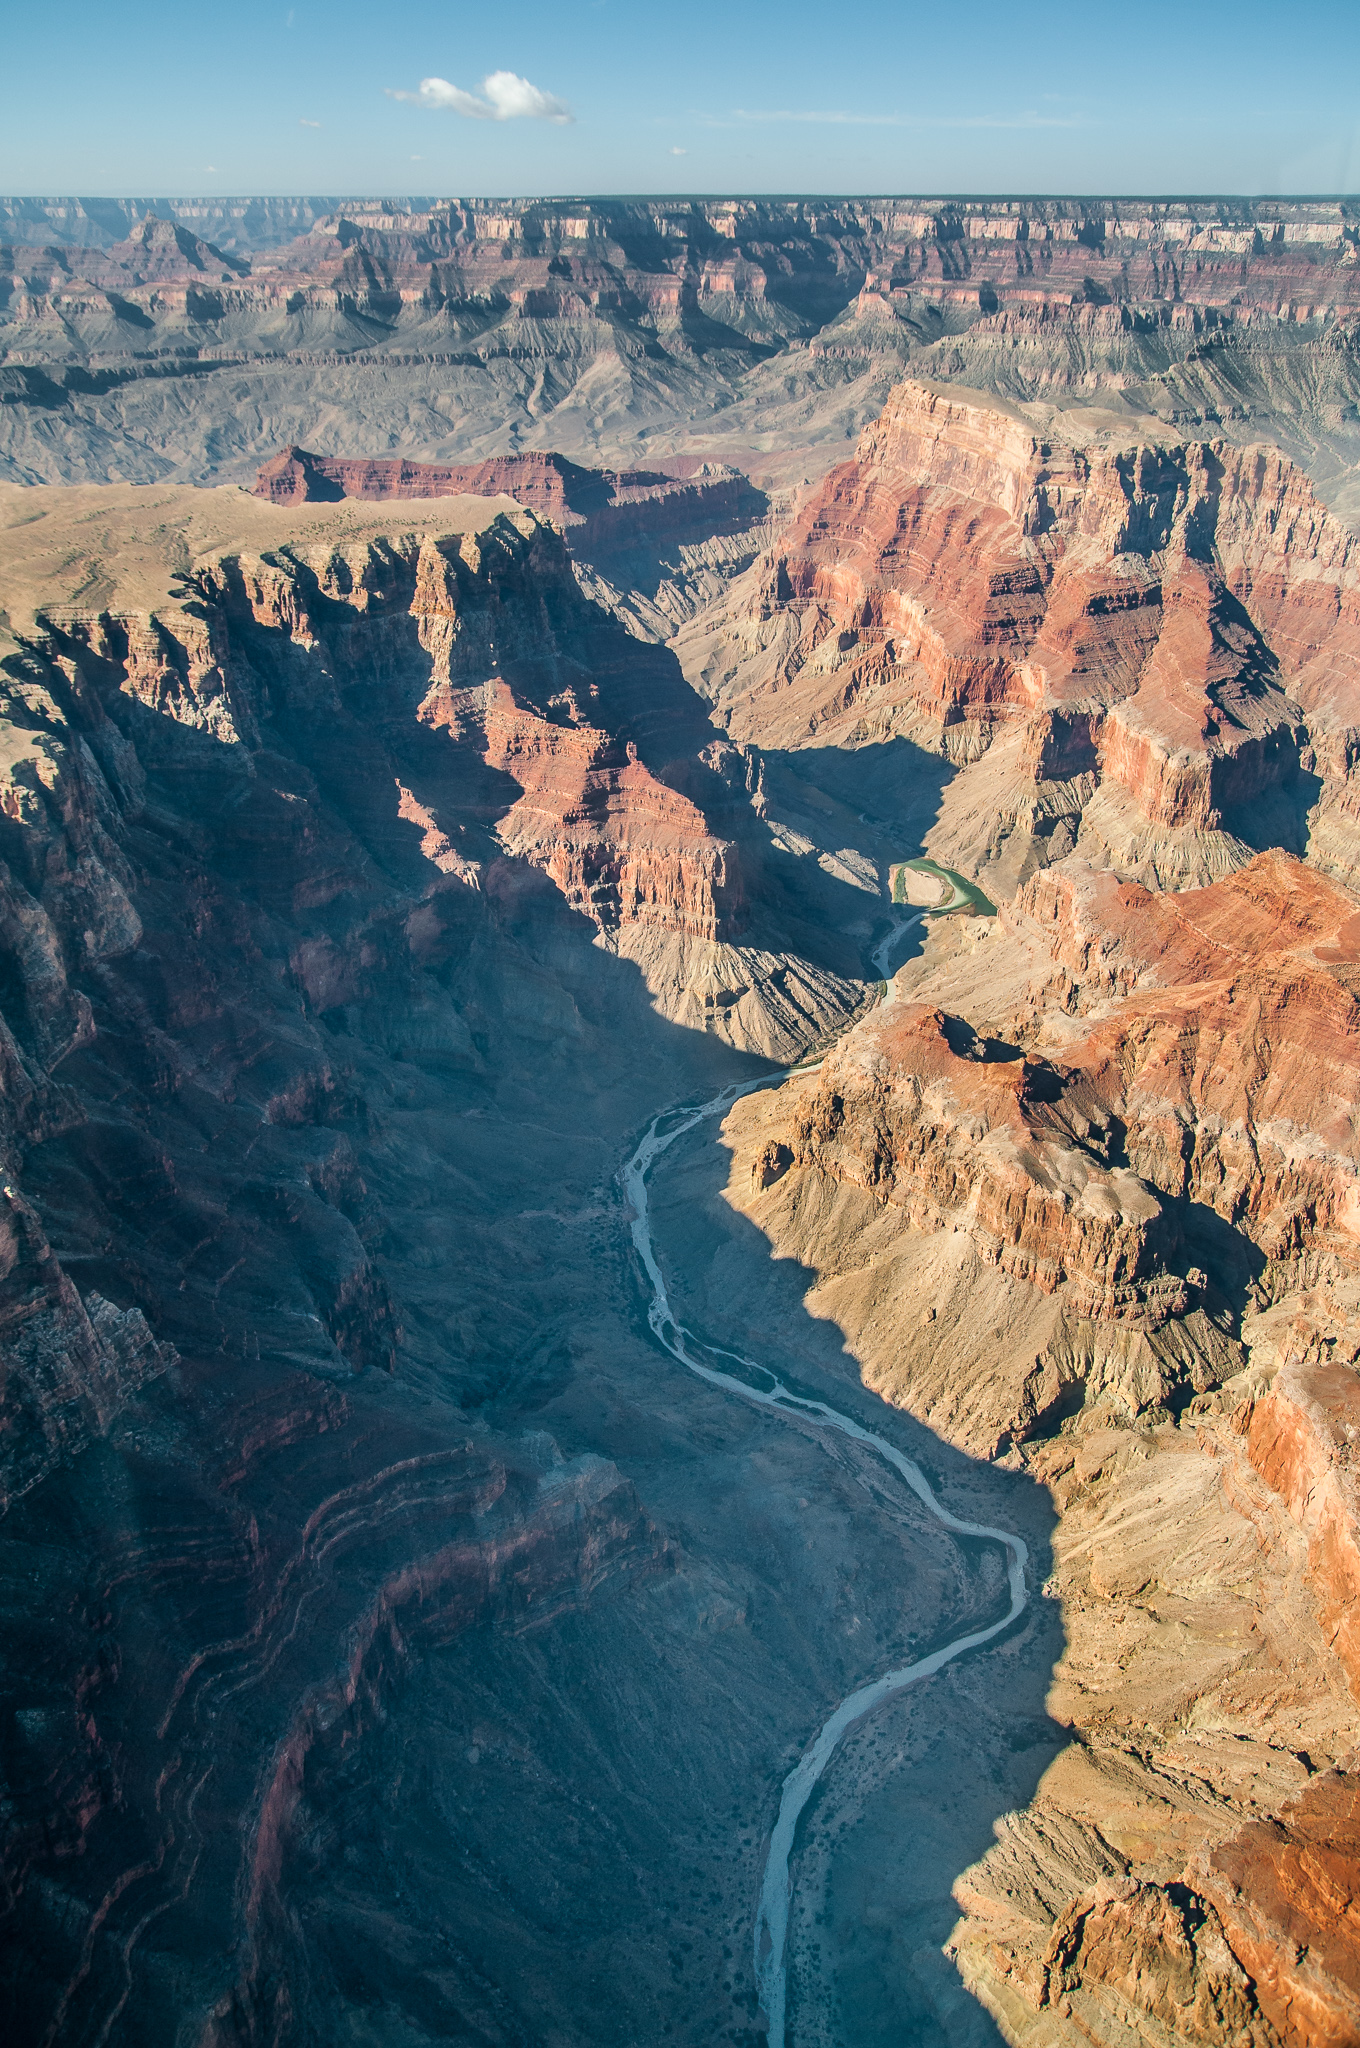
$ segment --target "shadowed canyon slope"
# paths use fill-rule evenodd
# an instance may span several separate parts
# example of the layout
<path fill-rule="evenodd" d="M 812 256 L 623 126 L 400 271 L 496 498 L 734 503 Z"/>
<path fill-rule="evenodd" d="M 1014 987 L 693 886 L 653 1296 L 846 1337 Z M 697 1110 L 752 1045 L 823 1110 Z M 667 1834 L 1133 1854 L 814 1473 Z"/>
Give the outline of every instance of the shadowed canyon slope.
<path fill-rule="evenodd" d="M 0 1046 L 5 1994 L 14 2038 L 49 2045 L 760 2042 L 750 1930 L 782 1782 L 847 1694 L 1008 1613 L 998 1545 L 950 1536 L 861 1444 L 706 1386 L 654 1344 L 616 1176 L 657 1112 L 749 1085 L 725 1116 L 679 1136 L 649 1191 L 654 1252 L 687 1341 L 728 1368 L 771 1369 L 915 1458 L 953 1515 L 1023 1537 L 1031 1598 L 1013 1626 L 852 1727 L 798 1824 L 787 1940 L 787 2046 L 1341 2048 L 1360 2034 L 1353 1839 L 1360 1736 L 1360 1510 L 1352 1472 L 1360 1345 L 1360 977 L 1356 540 L 1318 492 L 1345 431 L 1281 402 L 1281 446 L 1254 445 L 1269 379 L 1326 348 L 1345 384 L 1355 237 L 1343 208 L 888 204 L 361 208 L 127 220 L 68 210 L 58 263 L 38 203 L 12 202 L 11 471 L 163 479 L 0 486 Z M 255 489 L 196 487 L 232 375 L 238 426 L 212 459 Z M 429 425 L 435 342 L 450 354 L 444 428 Z M 1220 352 L 1262 381 L 1229 407 Z M 1058 353 L 1089 404 L 1051 406 Z"/>
<path fill-rule="evenodd" d="M 818 1716 L 875 1662 L 991 1599 L 989 1582 L 919 1515 L 860 1530 L 861 1475 L 801 1438 L 779 1449 L 774 1500 L 749 1520 L 743 1476 L 772 1456 L 768 1430 L 659 1370 L 639 1318 L 611 1183 L 632 1128 L 671 1093 L 760 1068 L 732 1044 L 800 1046 L 841 1023 L 864 993 L 850 941 L 840 974 L 790 951 L 741 760 L 717 737 L 665 651 L 636 641 L 580 595 L 557 536 L 525 512 L 454 499 L 400 509 L 337 505 L 286 513 L 231 492 L 96 501 L 74 492 L 15 530 L 5 674 L 5 1481 L 7 2017 L 14 2038 L 335 2038 L 338 2031 L 528 2039 L 544 2026 L 603 2041 L 750 2028 L 753 1987 L 740 1964 L 768 1794 Z M 61 603 L 73 527 L 93 515 L 115 584 L 98 612 Z M 789 1473 L 820 1524 L 815 1549 L 781 1496 Z M 665 985 L 688 1025 L 660 1017 L 643 975 Z M 1026 1682 L 1040 1707 L 1044 1648 L 1030 1640 Z M 827 928 L 849 889 L 820 871 Z"/>

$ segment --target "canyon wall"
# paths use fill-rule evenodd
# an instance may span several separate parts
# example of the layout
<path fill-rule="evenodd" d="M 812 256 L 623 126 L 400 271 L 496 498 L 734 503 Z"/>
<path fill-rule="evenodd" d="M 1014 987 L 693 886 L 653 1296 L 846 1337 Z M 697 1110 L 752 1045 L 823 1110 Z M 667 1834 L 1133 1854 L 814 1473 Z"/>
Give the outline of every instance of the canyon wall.
<path fill-rule="evenodd" d="M 248 476 L 282 441 L 313 447 L 341 403 L 369 423 L 365 446 L 441 461 L 552 447 L 635 461 L 678 450 L 745 461 L 759 449 L 791 475 L 784 451 L 833 447 L 876 413 L 903 368 L 1025 401 L 1099 404 L 1249 441 L 1267 432 L 1344 492 L 1356 390 L 1351 334 L 1357 302 L 1356 218 L 1344 202 L 951 201 L 925 197 L 894 200 L 252 201 L 4 201 L 2 460 L 13 478 Z"/>
<path fill-rule="evenodd" d="M 809 1276 L 808 1308 L 837 1325 L 866 1382 L 952 1440 L 1045 1481 L 1060 1512 L 1049 1591 L 1062 1600 L 1067 1639 L 1048 1703 L 1074 1740 L 954 1888 L 961 1915 L 949 1944 L 964 1978 L 1012 2042 L 1340 2043 L 1355 2036 L 1357 1972 L 1349 1862 L 1359 1669 L 1353 1624 L 1360 1525 L 1350 1469 L 1357 1390 L 1358 994 L 1354 897 L 1276 851 L 1203 890 L 1161 895 L 1070 858 L 1030 880 L 997 919 L 940 920 L 881 1008 L 853 1028 L 815 1074 L 730 1113 L 728 1200 Z"/>
<path fill-rule="evenodd" d="M 306 1126 L 337 1111 L 346 1090 L 316 1026 L 361 1017 L 394 1051 L 414 1046 L 475 1067 L 481 1057 L 465 1014 L 437 986 L 484 902 L 517 899 L 536 873 L 608 950 L 645 958 L 657 988 L 723 1036 L 804 1043 L 861 1000 L 854 979 L 789 965 L 741 940 L 775 935 L 746 881 L 760 872 L 742 756 L 719 742 L 665 651 L 636 642 L 580 594 L 558 535 L 528 513 L 487 509 L 480 525 L 373 531 L 203 558 L 148 609 L 41 610 L 8 653 L 0 909 L 10 970 L 5 993 L 6 1159 L 16 1174 L 24 1148 L 87 1125 L 57 1070 L 98 1040 L 83 974 L 147 955 L 137 837 L 158 812 L 147 779 L 169 775 L 204 808 L 174 826 L 192 866 L 228 844 L 235 873 L 288 929 L 281 1006 L 311 1020 L 295 1058 L 261 1054 L 251 1083 L 266 1127 Z M 36 1484 L 60 1456 L 101 1433 L 128 1397 L 173 1359 L 137 1309 L 72 1286 L 32 1204 L 13 1186 L 5 1242 L 7 1386 L 2 1457 L 6 1497 Z M 357 1364 L 391 1360 L 392 1307 L 348 1216 L 353 1169 L 340 1154 L 306 1193 L 315 1243 L 303 1348 Z M 162 994 L 136 1027 L 151 1057 L 184 1071 L 167 1031 L 216 1032 L 226 996 L 208 946 L 159 965 Z M 216 1206 L 207 1181 L 192 1195 L 167 1153 L 150 1147 L 146 1201 L 172 1215 Z M 184 879 L 190 926 L 251 950 L 237 913 L 212 908 L 216 884 Z M 702 990 L 716 974 L 747 999 L 705 1012 Z"/>
<path fill-rule="evenodd" d="M 665 650 L 636 641 L 582 595 L 559 535 L 528 512 L 461 498 L 394 510 L 348 503 L 285 512 L 236 492 L 94 502 L 58 492 L 9 541 L 3 647 L 0 1336 L 0 1597 L 8 1618 L 1 1718 L 4 2022 L 15 2040 L 196 2038 L 223 2044 L 327 2038 L 357 2004 L 382 2005 L 434 2040 L 492 2001 L 503 2030 L 561 2023 L 653 2037 L 673 2000 L 671 1947 L 700 1951 L 692 2002 L 705 2032 L 750 2022 L 752 1989 L 720 1966 L 732 1923 L 746 1915 L 753 1849 L 705 1865 L 706 1890 L 678 1905 L 675 1870 L 703 1862 L 715 1782 L 749 1804 L 844 1666 L 833 1636 L 808 1658 L 809 1562 L 776 1544 L 751 1582 L 726 1568 L 725 1490 L 674 1492 L 696 1420 L 672 1389 L 664 1422 L 637 1415 L 636 1388 L 650 1365 L 607 1189 L 629 1132 L 665 1089 L 709 1084 L 749 1025 L 796 1050 L 845 1018 L 864 986 L 778 952 L 740 756 L 719 739 Z M 943 1543 L 918 1553 L 925 1623 L 967 1591 Z M 660 1016 L 630 945 L 698 1012 L 690 1030 Z M 578 1897 L 583 1858 L 594 1868 L 589 1930 L 524 1884 Z M 598 1741 L 609 1795 L 582 1804 L 581 1753 Z M 392 1922 L 428 1819 L 432 1865 Z M 580 1727 L 562 1724 L 561 1668 L 575 1658 Z M 634 1990 L 622 2003 L 606 1960 L 626 1951 Z M 724 1718 L 733 1686 L 754 1704 L 743 1733 Z M 94 545 L 107 583 L 70 564 Z M 591 1410 L 612 1381 L 620 1423 Z M 502 1784 L 469 1818 L 470 1786 Z M 441 1928 L 465 1929 L 451 1965 Z"/>
<path fill-rule="evenodd" d="M 830 472 L 768 554 L 678 640 L 683 662 L 736 741 L 770 747 L 861 746 L 904 738 L 963 767 L 930 845 L 1007 893 L 1036 865 L 1077 845 L 1093 859 L 1157 886 L 1186 887 L 1232 869 L 1261 844 L 1283 844 L 1346 876 L 1356 871 L 1350 760 L 1356 727 L 1358 543 L 1279 453 L 1208 443 L 1126 444 L 1115 434 L 1090 443 L 1038 436 L 1023 416 L 906 382 L 862 436 L 854 459 Z"/>
<path fill-rule="evenodd" d="M 1016 1516 L 1038 1567 L 1025 1625 L 903 1706 L 958 1912 L 948 1941 L 885 1876 L 895 1805 L 860 1873 L 852 1941 L 887 1919 L 885 1982 L 961 1981 L 1014 2044 L 1341 2048 L 1360 2024 L 1350 1871 L 1360 1687 L 1354 1433 L 1360 1260 L 1357 541 L 1295 461 L 1252 440 L 1258 398 L 1309 383 L 1279 436 L 1324 471 L 1322 413 L 1349 401 L 1356 229 L 1346 208 L 916 202 L 400 206 L 70 214 L 67 245 L 32 241 L 58 213 L 17 201 L 2 398 L 11 475 L 240 473 L 257 491 L 7 489 L 0 777 L 0 1493 L 16 1654 L 1 1676 L 10 1996 L 21 2036 L 213 2043 L 332 2039 L 342 2014 L 405 2037 L 656 2039 L 680 2010 L 695 2039 L 751 2031 L 744 1943 L 777 1786 L 837 1699 L 1005 1595 L 994 1572 L 783 1421 L 775 1477 L 765 1423 L 657 1366 L 613 1193 L 618 1162 L 654 1112 L 828 1047 L 821 1065 L 732 1109 L 725 1197 L 693 1156 L 656 1212 L 678 1315 L 790 1367 L 910 1445 L 961 1512 Z M 888 1739 L 866 1727 L 800 1849 L 791 1997 L 811 1999 L 835 1906 L 836 1814 Z M 893 873 L 921 849 L 985 886 L 1001 913 L 932 918 L 873 1008 Z M 779 534 L 723 448 L 782 483 L 870 415 L 852 458 L 808 486 Z M 385 389 L 331 455 L 317 426 L 354 380 Z M 650 466 L 592 471 L 547 447 L 560 442 Z M 983 1828 L 954 1829 L 952 1798 L 966 1776 Z"/>

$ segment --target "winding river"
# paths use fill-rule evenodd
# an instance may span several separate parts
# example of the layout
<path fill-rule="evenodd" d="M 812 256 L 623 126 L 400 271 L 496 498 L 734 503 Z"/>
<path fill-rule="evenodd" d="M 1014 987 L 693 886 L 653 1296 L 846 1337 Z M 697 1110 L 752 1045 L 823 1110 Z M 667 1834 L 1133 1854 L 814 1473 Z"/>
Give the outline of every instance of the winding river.
<path fill-rule="evenodd" d="M 652 1289 L 647 1319 L 656 1338 L 672 1357 L 705 1381 L 749 1403 L 853 1439 L 881 1457 L 948 1531 L 957 1536 L 995 1541 L 1006 1553 L 1010 1600 L 1008 1612 L 989 1626 L 967 1632 L 917 1662 L 888 1672 L 856 1689 L 836 1708 L 784 1782 L 765 1867 L 755 1925 L 755 1972 L 770 2048 L 785 2048 L 786 1943 L 792 1884 L 790 1865 L 798 1819 L 847 1729 L 887 1698 L 936 1672 L 961 1655 L 992 1640 L 1011 1625 L 1026 1607 L 1026 1545 L 1007 1530 L 961 1520 L 942 1506 L 920 1468 L 893 1444 L 826 1403 L 794 1393 L 767 1367 L 733 1353 L 718 1353 L 764 1384 L 756 1384 L 704 1361 L 695 1348 L 700 1342 L 674 1320 L 651 1233 L 647 1179 L 654 1162 L 679 1138 L 703 1121 L 725 1112 L 740 1096 L 787 1080 L 790 1070 L 728 1087 L 702 1105 L 657 1114 L 620 1176 L 631 1207 L 632 1237 Z M 907 925 L 897 924 L 873 957 L 886 976 L 889 948 Z"/>

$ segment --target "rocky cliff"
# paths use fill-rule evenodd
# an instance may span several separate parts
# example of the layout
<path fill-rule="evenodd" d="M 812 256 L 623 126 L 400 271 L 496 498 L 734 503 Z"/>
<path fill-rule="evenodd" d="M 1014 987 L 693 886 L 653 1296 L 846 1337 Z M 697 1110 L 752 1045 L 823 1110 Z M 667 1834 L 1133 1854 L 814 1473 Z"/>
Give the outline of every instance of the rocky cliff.
<path fill-rule="evenodd" d="M 1354 2036 L 1357 1962 L 1349 1894 L 1350 1752 L 1355 1738 L 1357 1519 L 1349 1446 L 1356 1402 L 1357 971 L 1351 895 L 1277 852 L 1203 890 L 1162 896 L 1070 859 L 1033 879 L 997 920 L 941 921 L 882 1007 L 852 1030 L 814 1076 L 731 1112 L 728 1199 L 809 1276 L 809 1309 L 839 1327 L 865 1381 L 957 1441 L 1042 1478 L 1060 1510 L 1050 1591 L 1061 1598 L 1068 1640 L 1048 1703 L 1075 1740 L 954 1888 L 962 1915 L 950 1943 L 964 1976 L 1012 2042 L 1340 2042 Z"/>
<path fill-rule="evenodd" d="M 681 635 L 685 668 L 712 697 L 734 739 L 770 746 L 864 745 L 902 737 L 971 769 L 952 789 L 931 846 L 1008 890 L 1053 847 L 1089 846 L 1094 858 L 1160 886 L 1209 881 L 1273 839 L 1346 875 L 1355 870 L 1349 781 L 1356 647 L 1357 542 L 1280 455 L 1207 443 L 1144 445 L 1039 438 L 1022 416 L 906 383 L 861 438 L 855 459 L 831 472 L 768 554 L 716 609 Z"/>
<path fill-rule="evenodd" d="M 1353 438 L 1356 221 L 1347 205 L 1286 202 L 957 201 L 903 200 L 443 201 L 4 201 L 5 473 L 27 479 L 247 475 L 281 440 L 311 447 L 341 402 L 369 421 L 368 445 L 445 461 L 533 446 L 591 450 L 615 460 L 682 452 L 795 451 L 793 475 L 808 474 L 807 448 L 832 450 L 876 411 L 904 368 L 1022 400 L 1095 403 L 1251 440 L 1268 431 L 1343 489 Z M 430 406 L 431 374 L 448 400 Z"/>

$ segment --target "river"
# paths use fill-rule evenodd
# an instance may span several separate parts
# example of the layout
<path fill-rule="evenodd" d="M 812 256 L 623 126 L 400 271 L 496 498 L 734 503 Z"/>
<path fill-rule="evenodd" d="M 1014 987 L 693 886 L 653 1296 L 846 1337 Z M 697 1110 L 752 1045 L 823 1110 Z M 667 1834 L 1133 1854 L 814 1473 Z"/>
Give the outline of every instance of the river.
<path fill-rule="evenodd" d="M 956 1536 L 993 1541 L 1005 1549 L 1010 1596 L 1008 1613 L 985 1628 L 970 1630 L 913 1664 L 887 1672 L 857 1688 L 833 1711 L 784 1782 L 764 1869 L 754 1931 L 755 1975 L 771 2048 L 785 2048 L 786 1942 L 792 1891 L 791 1862 L 798 1819 L 847 1730 L 880 1703 L 1003 1633 L 1025 1609 L 1027 1548 L 1020 1537 L 1006 1530 L 959 1519 L 941 1504 L 919 1467 L 896 1446 L 825 1402 L 793 1393 L 771 1368 L 734 1353 L 715 1353 L 769 1385 L 755 1384 L 704 1361 L 694 1348 L 699 1341 L 674 1320 L 651 1232 L 647 1177 L 656 1160 L 679 1138 L 705 1120 L 724 1113 L 742 1095 L 786 1081 L 791 1070 L 731 1086 L 699 1106 L 662 1111 L 652 1121 L 620 1177 L 630 1204 L 632 1237 L 652 1290 L 647 1319 L 657 1340 L 673 1358 L 705 1381 L 750 1404 L 849 1437 L 880 1456 L 945 1528 Z M 883 956 L 904 928 L 900 924 L 881 945 Z"/>

